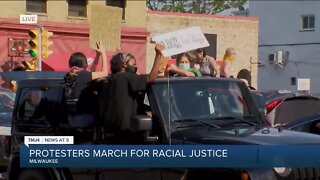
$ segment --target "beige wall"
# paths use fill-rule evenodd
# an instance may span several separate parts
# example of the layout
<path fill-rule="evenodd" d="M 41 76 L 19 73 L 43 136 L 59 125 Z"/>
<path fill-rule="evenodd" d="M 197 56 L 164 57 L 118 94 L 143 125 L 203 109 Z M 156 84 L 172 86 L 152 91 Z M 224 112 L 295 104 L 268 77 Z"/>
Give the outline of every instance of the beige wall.
<path fill-rule="evenodd" d="M 257 84 L 257 65 L 249 63 L 251 58 L 253 62 L 257 62 L 258 44 L 258 20 L 250 20 L 230 18 L 224 18 L 212 16 L 198 17 L 184 15 L 186 16 L 152 14 L 148 13 L 147 16 L 147 28 L 150 33 L 148 41 L 147 50 L 147 72 L 150 71 L 153 62 L 154 54 L 154 44 L 150 44 L 150 39 L 153 35 L 193 26 L 200 26 L 203 32 L 207 34 L 217 34 L 217 59 L 222 59 L 226 48 L 231 47 L 235 48 L 237 53 L 234 70 L 237 74 L 241 69 L 246 69 L 251 70 L 252 76 L 252 84 L 255 88 Z"/>
<path fill-rule="evenodd" d="M 88 19 L 90 16 L 90 5 L 95 4 L 102 5 L 106 5 L 106 0 L 88 0 L 87 11 L 88 18 L 85 17 L 68 17 L 68 5 L 67 0 L 60 0 L 62 1 L 54 0 L 47 0 L 47 14 L 39 14 L 39 20 L 58 22 L 73 23 L 88 23 Z M 146 27 L 146 14 L 145 12 L 146 8 L 145 4 L 145 0 L 141 0 L 137 1 L 128 0 L 126 4 L 125 15 L 125 19 L 123 22 L 123 26 Z M 14 18 L 19 19 L 19 14 L 34 14 L 26 11 L 26 1 L 0 0 L 0 7 L 6 7 L 1 9 L 0 14 L 0 18 Z"/>
<path fill-rule="evenodd" d="M 10 1 L 0 1 L 0 7 L 2 7 L 0 13 L 0 17 L 13 18 L 19 18 L 19 15 L 25 13 L 25 1 L 12 1 L 8 0 Z"/>
<path fill-rule="evenodd" d="M 257 76 L 257 64 L 250 64 L 250 58 L 253 62 L 257 62 L 258 42 L 258 21 L 254 20 L 230 18 L 224 18 L 213 16 L 209 16 L 199 17 L 186 14 L 175 15 L 171 14 L 163 15 L 146 13 L 145 0 L 126 0 L 125 19 L 123 22 L 123 26 L 136 27 L 147 27 L 150 34 L 148 38 L 147 51 L 147 65 L 146 70 L 150 72 L 154 56 L 154 44 L 150 44 L 150 37 L 156 34 L 184 28 L 192 26 L 200 26 L 204 33 L 213 34 L 217 34 L 217 58 L 222 60 L 224 52 L 227 47 L 232 47 L 236 49 L 237 53 L 237 60 L 235 63 L 235 71 L 237 72 L 241 69 L 247 69 L 252 71 L 253 81 L 253 85 L 256 86 Z M 47 14 L 39 14 L 39 20 L 70 23 L 89 23 L 87 18 L 72 17 L 68 17 L 68 5 L 67 1 L 47 0 Z M 0 7 L 4 7 L 0 12 L 0 18 L 14 18 L 18 19 L 20 14 L 28 14 L 25 9 L 26 5 L 26 1 L 22 1 L 0 0 Z M 88 19 L 90 17 L 90 4 L 96 4 L 105 5 L 105 1 L 89 0 L 88 3 Z"/>
<path fill-rule="evenodd" d="M 146 27 L 146 0 L 127 0 L 127 4 L 125 12 L 126 15 L 125 24 L 123 25 L 127 26 L 142 27 Z"/>

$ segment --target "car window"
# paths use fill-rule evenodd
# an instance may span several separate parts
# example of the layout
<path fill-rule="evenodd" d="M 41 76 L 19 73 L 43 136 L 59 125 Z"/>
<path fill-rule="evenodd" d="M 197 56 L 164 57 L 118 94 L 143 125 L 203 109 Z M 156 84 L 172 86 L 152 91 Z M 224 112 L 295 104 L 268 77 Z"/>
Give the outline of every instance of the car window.
<path fill-rule="evenodd" d="M 26 88 L 21 91 L 21 96 L 19 102 L 18 108 L 17 119 L 23 121 L 36 121 L 43 120 L 47 121 L 54 112 L 54 109 L 57 104 L 57 101 L 59 93 L 58 94 L 59 90 L 58 88 L 48 88 L 38 89 Z"/>
<path fill-rule="evenodd" d="M 292 99 L 288 100 L 288 99 L 279 105 L 276 109 L 275 118 L 274 122 L 276 123 L 274 124 L 285 124 L 293 121 L 302 117 L 318 113 L 320 112 L 320 100 L 318 99 L 304 99 L 294 98 L 296 99 Z"/>
<path fill-rule="evenodd" d="M 252 96 L 254 101 L 259 109 L 260 110 L 264 110 L 266 107 L 266 101 L 264 96 L 262 95 L 264 94 L 252 92 L 251 94 Z"/>
<path fill-rule="evenodd" d="M 311 124 L 310 129 L 310 133 L 316 134 L 320 135 L 320 120 L 319 120 L 315 121 L 315 122 Z"/>

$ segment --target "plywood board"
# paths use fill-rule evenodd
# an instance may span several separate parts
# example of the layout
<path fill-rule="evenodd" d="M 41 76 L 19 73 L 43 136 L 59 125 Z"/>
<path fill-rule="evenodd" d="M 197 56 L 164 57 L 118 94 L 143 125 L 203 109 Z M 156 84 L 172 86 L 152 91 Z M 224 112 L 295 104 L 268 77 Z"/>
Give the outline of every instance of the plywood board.
<path fill-rule="evenodd" d="M 106 6 L 92 5 L 91 4 L 90 26 L 90 32 L 89 39 L 90 47 L 92 48 L 96 48 L 96 42 L 101 40 L 105 45 L 107 50 L 112 51 L 116 51 L 114 50 L 120 49 L 121 31 L 122 8 Z"/>

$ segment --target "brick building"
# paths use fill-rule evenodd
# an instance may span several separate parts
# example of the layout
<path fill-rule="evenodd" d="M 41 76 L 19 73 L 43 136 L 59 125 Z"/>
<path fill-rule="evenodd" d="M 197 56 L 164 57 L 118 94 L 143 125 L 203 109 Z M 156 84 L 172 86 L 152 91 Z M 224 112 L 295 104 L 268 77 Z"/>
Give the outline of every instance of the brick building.
<path fill-rule="evenodd" d="M 146 11 L 146 1 L 117 1 L 107 0 L 103 1 L 85 0 L 69 1 L 41 0 L 9 1 L 0 1 L 0 6 L 4 7 L 0 13 L 0 71 L 9 70 L 13 68 L 13 62 L 21 61 L 28 58 L 14 57 L 8 57 L 8 42 L 10 38 L 28 39 L 28 30 L 36 26 L 19 24 L 19 18 L 20 14 L 38 14 L 38 21 L 48 30 L 53 32 L 52 40 L 54 44 L 51 46 L 54 53 L 45 60 L 43 64 L 43 70 L 50 70 L 63 71 L 67 70 L 67 62 L 69 57 L 72 52 L 79 51 L 83 52 L 90 58 L 94 58 L 95 51 L 89 47 L 89 33 L 90 5 L 97 4 L 103 6 L 109 5 L 123 8 L 123 13 L 121 33 L 121 51 L 133 53 L 137 58 L 140 73 L 144 73 L 149 71 L 153 62 L 154 52 L 154 44 L 150 44 L 150 40 L 153 35 L 192 26 L 200 26 L 207 37 L 211 45 L 208 49 L 209 54 L 221 60 L 227 47 L 234 47 L 237 52 L 237 61 L 235 62 L 236 72 L 242 69 L 246 69 L 251 72 L 253 79 L 253 86 L 256 86 L 257 72 L 257 63 L 258 27 L 258 22 L 256 18 L 248 17 L 223 16 L 215 15 L 201 15 L 178 13 L 154 12 Z M 114 52 L 109 52 L 108 54 L 109 58 Z"/>
<path fill-rule="evenodd" d="M 141 72 L 145 72 L 146 53 L 146 41 L 147 37 L 146 24 L 145 1 L 113 1 L 109 0 L 103 1 L 84 0 L 70 1 L 65 1 L 28 0 L 24 1 L 0 1 L 0 6 L 4 8 L 0 12 L 0 62 L 1 70 L 9 70 L 13 68 L 13 62 L 21 61 L 29 58 L 27 57 L 8 57 L 8 42 L 10 38 L 28 40 L 28 30 L 37 26 L 31 25 L 19 24 L 19 18 L 20 14 L 38 14 L 38 23 L 48 30 L 54 33 L 52 37 L 53 44 L 51 48 L 54 53 L 44 61 L 43 70 L 53 70 L 62 71 L 67 70 L 67 62 L 69 57 L 72 52 L 79 51 L 83 52 L 90 58 L 94 58 L 96 52 L 88 46 L 89 33 L 90 5 L 95 4 L 104 6 L 109 5 L 123 8 L 123 13 L 121 33 L 121 47 L 122 51 L 131 51 L 139 60 L 138 65 Z M 112 55 L 112 52 L 107 55 Z"/>
<path fill-rule="evenodd" d="M 153 46 L 150 42 L 153 35 L 193 26 L 198 26 L 200 27 L 210 43 L 210 47 L 206 48 L 208 54 L 216 58 L 218 61 L 222 59 L 226 48 L 231 47 L 235 48 L 237 53 L 236 58 L 234 72 L 238 72 L 243 69 L 245 69 L 252 73 L 252 84 L 255 88 L 257 84 L 258 35 L 258 22 L 257 18 L 249 17 L 224 16 L 218 15 L 209 15 L 163 12 L 147 11 L 147 28 L 150 33 L 148 37 L 147 56 L 147 69 L 151 69 L 152 61 L 154 54 Z"/>

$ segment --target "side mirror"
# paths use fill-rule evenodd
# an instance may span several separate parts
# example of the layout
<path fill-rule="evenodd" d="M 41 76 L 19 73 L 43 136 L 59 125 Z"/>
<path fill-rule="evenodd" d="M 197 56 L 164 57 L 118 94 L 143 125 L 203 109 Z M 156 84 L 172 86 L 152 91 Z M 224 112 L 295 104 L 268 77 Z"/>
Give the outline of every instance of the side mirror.
<path fill-rule="evenodd" d="M 132 127 L 131 126 L 132 130 L 140 131 L 144 131 L 151 130 L 152 128 L 152 121 L 150 117 L 145 115 L 139 115 L 135 116 L 132 120 L 132 125 L 131 123 Z"/>
<path fill-rule="evenodd" d="M 146 115 L 136 115 L 132 120 L 132 130 L 137 131 L 145 131 L 145 142 L 150 143 L 156 143 L 158 141 L 158 137 L 156 136 L 150 136 L 148 131 L 152 129 L 152 121 L 151 117 L 150 117 Z"/>

